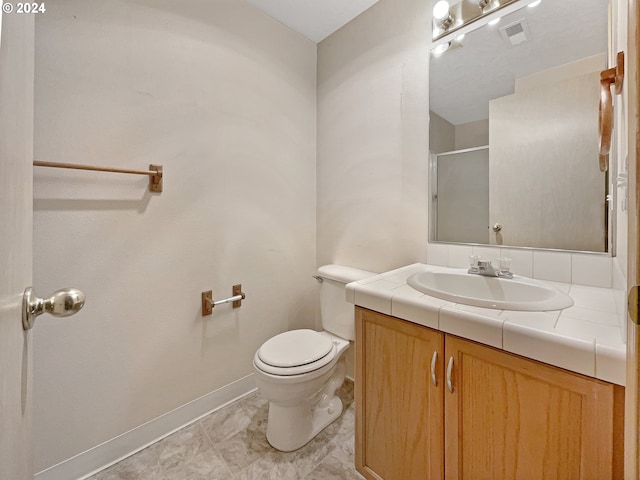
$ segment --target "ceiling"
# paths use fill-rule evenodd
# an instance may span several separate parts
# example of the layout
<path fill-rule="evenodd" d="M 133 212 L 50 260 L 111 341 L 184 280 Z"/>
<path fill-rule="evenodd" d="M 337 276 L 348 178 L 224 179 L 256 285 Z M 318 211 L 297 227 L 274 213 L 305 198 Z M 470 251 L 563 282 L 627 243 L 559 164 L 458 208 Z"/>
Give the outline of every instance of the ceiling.
<path fill-rule="evenodd" d="M 489 118 L 489 100 L 514 93 L 515 79 L 598 54 L 606 53 L 608 48 L 608 2 L 604 0 L 544 0 L 535 8 L 524 8 L 506 16 L 495 26 L 485 26 L 466 34 L 461 48 L 450 51 L 437 58 L 431 57 L 430 66 L 430 110 L 455 125 Z M 529 40 L 517 46 L 511 46 L 503 39 L 499 29 L 525 17 L 529 30 Z"/>
<path fill-rule="evenodd" d="M 316 43 L 321 41 L 376 3 L 379 0 L 246 0 L 253 6 L 308 38 Z"/>
<path fill-rule="evenodd" d="M 497 26 L 480 28 L 467 34 L 462 48 L 431 59 L 430 76 L 430 109 L 455 125 L 488 118 L 488 100 L 514 93 L 514 79 L 607 51 L 607 0 L 543 0 L 542 4 L 532 9 L 524 8 L 504 17 Z M 318 43 L 379 1 L 377 0 L 246 0 L 251 5 L 313 41 Z M 499 28 L 526 17 L 529 40 L 515 47 L 509 46 L 499 33 Z"/>

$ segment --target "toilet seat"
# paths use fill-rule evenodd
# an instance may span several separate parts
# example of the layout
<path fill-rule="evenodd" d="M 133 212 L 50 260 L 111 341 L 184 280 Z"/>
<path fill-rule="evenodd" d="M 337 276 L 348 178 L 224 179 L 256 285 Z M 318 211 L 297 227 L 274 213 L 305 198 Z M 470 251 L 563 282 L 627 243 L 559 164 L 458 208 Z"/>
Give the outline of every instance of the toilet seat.
<path fill-rule="evenodd" d="M 259 369 L 269 374 L 287 376 L 303 374 L 319 369 L 330 363 L 335 358 L 337 351 L 336 346 L 329 337 L 309 329 L 302 329 L 281 333 L 266 341 L 257 351 L 254 358 L 254 362 Z"/>

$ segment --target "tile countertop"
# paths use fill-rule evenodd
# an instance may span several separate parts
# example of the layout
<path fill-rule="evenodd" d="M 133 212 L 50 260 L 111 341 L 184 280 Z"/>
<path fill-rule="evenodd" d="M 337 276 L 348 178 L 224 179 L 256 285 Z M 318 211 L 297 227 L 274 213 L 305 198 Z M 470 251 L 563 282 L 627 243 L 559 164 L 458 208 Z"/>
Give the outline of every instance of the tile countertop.
<path fill-rule="evenodd" d="M 626 365 L 626 347 L 621 329 L 624 312 L 624 294 L 619 295 L 617 290 L 553 282 L 545 282 L 570 295 L 574 301 L 574 306 L 564 310 L 540 312 L 509 311 L 475 307 L 454 303 L 423 294 L 407 285 L 406 279 L 415 273 L 432 270 L 442 270 L 448 268 L 417 263 L 346 285 L 346 300 L 355 305 L 422 325 L 585 375 L 620 385 L 625 385 Z"/>

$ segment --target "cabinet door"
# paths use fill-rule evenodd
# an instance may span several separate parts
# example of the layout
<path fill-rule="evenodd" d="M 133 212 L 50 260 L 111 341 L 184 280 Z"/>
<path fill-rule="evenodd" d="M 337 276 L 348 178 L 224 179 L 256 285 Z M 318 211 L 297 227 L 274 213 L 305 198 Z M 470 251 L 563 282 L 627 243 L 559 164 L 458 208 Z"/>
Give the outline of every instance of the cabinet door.
<path fill-rule="evenodd" d="M 357 307 L 356 317 L 356 469 L 368 479 L 403 480 L 443 478 L 443 371 L 444 335 L 433 330 Z M 438 352 L 435 362 L 436 382 L 435 386 L 430 373 L 434 352 Z"/>
<path fill-rule="evenodd" d="M 445 393 L 445 470 L 447 479 L 493 480 L 506 479 L 603 479 L 621 478 L 622 440 L 621 436 L 622 388 L 447 335 L 446 340 L 446 362 L 453 358 L 452 379 L 453 394 L 448 389 Z"/>

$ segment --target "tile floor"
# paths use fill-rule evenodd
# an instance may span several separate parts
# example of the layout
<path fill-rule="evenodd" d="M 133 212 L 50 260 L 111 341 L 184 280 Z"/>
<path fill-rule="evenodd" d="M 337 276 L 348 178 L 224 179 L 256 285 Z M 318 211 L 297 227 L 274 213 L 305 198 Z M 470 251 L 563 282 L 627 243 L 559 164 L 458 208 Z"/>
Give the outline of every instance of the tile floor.
<path fill-rule="evenodd" d="M 211 414 L 88 479 L 93 480 L 335 480 L 363 480 L 354 467 L 354 422 L 353 383 L 347 380 L 338 393 L 346 407 L 342 416 L 329 426 L 308 444 L 295 452 L 285 453 L 273 449 L 268 443 L 265 436 L 268 408 L 268 404 L 257 391 Z"/>

